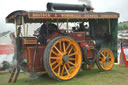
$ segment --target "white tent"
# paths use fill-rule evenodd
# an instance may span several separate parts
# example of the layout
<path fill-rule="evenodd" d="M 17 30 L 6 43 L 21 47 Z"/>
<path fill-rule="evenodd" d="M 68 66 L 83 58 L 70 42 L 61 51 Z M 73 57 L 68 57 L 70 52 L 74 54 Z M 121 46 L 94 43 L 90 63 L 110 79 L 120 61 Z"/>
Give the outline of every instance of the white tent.
<path fill-rule="evenodd" d="M 4 50 L 6 48 L 1 48 L 3 46 L 3 47 L 6 46 L 11 46 L 12 45 L 11 42 L 10 35 L 10 31 L 9 33 L 1 37 L 0 38 L 0 45 L 1 47 L 0 46 L 0 51 Z M 14 54 L 13 53 L 7 54 L 2 53 L 1 55 L 0 53 L 0 64 L 4 61 L 9 61 L 7 62 L 12 63 L 13 56 Z M 11 50 L 13 50 L 12 47 Z M 10 49 L 9 47 L 8 49 Z"/>
<path fill-rule="evenodd" d="M 11 45 L 10 33 L 12 32 L 9 32 L 9 33 L 1 37 L 0 38 L 0 45 Z"/>

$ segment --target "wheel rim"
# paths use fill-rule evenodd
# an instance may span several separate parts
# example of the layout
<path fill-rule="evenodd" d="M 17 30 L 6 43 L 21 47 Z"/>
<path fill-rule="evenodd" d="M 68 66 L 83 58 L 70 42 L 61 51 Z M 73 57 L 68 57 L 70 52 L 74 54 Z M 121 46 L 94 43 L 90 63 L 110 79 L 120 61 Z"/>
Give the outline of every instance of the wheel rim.
<path fill-rule="evenodd" d="M 54 75 L 60 79 L 65 80 L 67 80 L 73 78 L 78 72 L 80 68 L 82 60 L 81 53 L 80 49 L 77 43 L 73 40 L 69 38 L 62 38 L 58 40 L 57 40 L 51 48 L 49 56 L 49 59 L 50 67 Z"/>
<path fill-rule="evenodd" d="M 101 66 L 101 68 L 105 70 L 109 70 L 113 67 L 114 63 L 114 56 L 111 50 L 107 49 L 105 49 L 101 51 L 98 58 L 100 60 L 98 61 L 100 66 Z"/>

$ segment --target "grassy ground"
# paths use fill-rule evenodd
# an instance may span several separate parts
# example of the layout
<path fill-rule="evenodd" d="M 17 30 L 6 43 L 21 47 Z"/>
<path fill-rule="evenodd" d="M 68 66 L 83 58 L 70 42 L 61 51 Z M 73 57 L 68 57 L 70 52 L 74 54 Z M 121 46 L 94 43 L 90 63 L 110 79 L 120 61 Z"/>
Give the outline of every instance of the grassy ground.
<path fill-rule="evenodd" d="M 88 71 L 83 71 L 81 70 L 75 78 L 71 80 L 67 81 L 60 82 L 52 79 L 47 76 L 44 77 L 40 79 L 30 80 L 28 74 L 29 73 L 20 73 L 20 75 L 17 82 L 14 84 L 13 83 L 9 84 L 7 82 L 10 75 L 9 73 L 4 74 L 0 74 L 0 85 L 124 85 L 128 85 L 128 67 L 120 66 L 122 67 L 115 65 L 117 66 L 114 66 L 112 70 L 108 72 L 100 72 L 97 67 L 95 67 Z"/>

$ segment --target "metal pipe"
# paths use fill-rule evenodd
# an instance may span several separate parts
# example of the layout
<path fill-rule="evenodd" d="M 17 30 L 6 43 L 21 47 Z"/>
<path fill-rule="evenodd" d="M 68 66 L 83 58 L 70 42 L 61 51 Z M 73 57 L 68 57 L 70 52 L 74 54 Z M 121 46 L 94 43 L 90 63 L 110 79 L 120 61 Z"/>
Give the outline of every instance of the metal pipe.
<path fill-rule="evenodd" d="M 80 11 L 89 11 L 94 9 L 91 7 L 91 6 L 83 4 L 82 5 L 74 4 L 67 4 L 53 3 L 47 3 L 47 9 L 48 11 L 61 10 L 67 10 Z"/>

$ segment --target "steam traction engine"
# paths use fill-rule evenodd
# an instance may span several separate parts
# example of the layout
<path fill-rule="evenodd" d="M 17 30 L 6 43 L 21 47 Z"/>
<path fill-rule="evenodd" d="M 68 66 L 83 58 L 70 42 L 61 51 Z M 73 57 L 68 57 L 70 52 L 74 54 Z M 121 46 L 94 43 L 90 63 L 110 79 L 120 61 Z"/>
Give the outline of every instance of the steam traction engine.
<path fill-rule="evenodd" d="M 9 82 L 11 82 L 14 73 L 16 68 L 18 69 L 22 68 L 24 71 L 31 72 L 39 72 L 46 73 L 52 78 L 58 80 L 67 80 L 71 79 L 76 76 L 80 69 L 81 67 L 84 71 L 85 70 L 91 69 L 95 63 L 96 63 L 100 71 L 107 71 L 111 70 L 114 64 L 114 55 L 116 59 L 117 53 L 117 24 L 119 15 L 118 13 L 110 12 L 93 12 L 93 8 L 89 6 L 85 5 L 60 4 L 52 3 L 48 3 L 47 6 L 47 11 L 22 11 L 24 10 L 15 11 L 8 15 L 6 19 L 7 23 L 14 23 L 16 27 L 16 47 L 17 65 L 12 72 L 11 78 L 10 78 Z M 28 23 L 42 23 L 42 25 L 39 32 L 37 33 L 40 35 L 35 34 L 31 37 L 27 35 L 29 29 L 27 28 L 26 24 L 30 24 Z M 18 74 L 17 72 L 14 82 L 16 81 Z M 59 10 L 71 10 L 69 11 L 61 11 Z"/>

